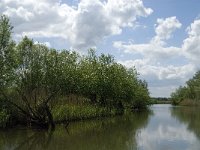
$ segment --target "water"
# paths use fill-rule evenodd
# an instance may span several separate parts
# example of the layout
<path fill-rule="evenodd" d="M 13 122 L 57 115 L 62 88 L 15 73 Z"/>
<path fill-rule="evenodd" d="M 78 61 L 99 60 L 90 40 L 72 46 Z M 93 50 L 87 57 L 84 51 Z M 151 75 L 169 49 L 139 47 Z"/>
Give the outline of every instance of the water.
<path fill-rule="evenodd" d="M 6 131 L 0 131 L 0 150 L 65 150 L 134 150 L 200 150 L 200 112 L 199 108 L 177 107 L 173 107 L 169 105 L 153 105 L 150 112 L 137 113 L 111 118 L 105 118 L 96 120 L 79 122 L 70 124 L 66 130 L 62 125 L 57 127 L 55 132 L 51 133 L 43 131 L 19 128 L 15 129 L 10 129 Z"/>

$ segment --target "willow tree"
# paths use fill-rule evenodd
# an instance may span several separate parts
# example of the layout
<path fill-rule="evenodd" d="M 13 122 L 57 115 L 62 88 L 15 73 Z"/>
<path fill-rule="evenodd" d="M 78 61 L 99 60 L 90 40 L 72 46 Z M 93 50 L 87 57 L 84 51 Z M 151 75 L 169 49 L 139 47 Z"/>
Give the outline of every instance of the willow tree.
<path fill-rule="evenodd" d="M 87 55 L 82 57 L 79 65 L 80 79 L 80 94 L 86 96 L 84 97 L 88 97 L 93 104 L 98 103 L 98 99 L 97 101 L 98 95 L 98 82 L 99 84 L 98 77 L 98 69 L 99 67 L 98 58 L 93 49 L 90 49 Z"/>
<path fill-rule="evenodd" d="M 11 35 L 12 28 L 13 28 L 10 23 L 8 18 L 4 15 L 3 14 L 0 18 L 0 96 L 1 104 L 3 103 L 2 107 L 3 106 L 5 106 L 9 103 L 7 102 L 12 103 L 9 99 L 7 95 L 10 91 L 11 93 L 11 89 L 13 86 L 14 77 L 14 73 L 16 66 L 15 59 L 15 55 L 14 50 L 15 44 L 12 40 Z"/>
<path fill-rule="evenodd" d="M 42 45 L 36 44 L 31 40 L 26 37 L 16 46 L 11 37 L 12 27 L 10 24 L 9 19 L 5 16 L 1 16 L 0 23 L 0 66 L 1 70 L 0 75 L 0 100 L 6 105 L 13 107 L 19 111 L 26 118 L 29 123 L 33 123 L 42 126 L 47 126 L 51 125 L 52 129 L 54 128 L 54 124 L 53 120 L 49 106 L 51 101 L 53 100 L 60 90 L 59 78 L 60 73 L 59 64 L 57 57 L 59 53 L 55 50 L 50 50 L 46 47 Z"/>
<path fill-rule="evenodd" d="M 55 126 L 51 112 L 50 102 L 55 99 L 57 95 L 61 90 L 60 85 L 63 73 L 60 67 L 59 53 L 56 50 L 52 49 L 49 50 L 46 46 L 38 44 L 34 44 L 33 41 L 26 37 L 17 45 L 17 59 L 18 67 L 16 71 L 16 81 L 15 85 L 16 85 L 15 89 L 17 92 L 20 105 L 25 112 L 25 115 L 30 119 L 29 122 L 41 126 L 46 126 L 51 125 L 53 130 Z"/>

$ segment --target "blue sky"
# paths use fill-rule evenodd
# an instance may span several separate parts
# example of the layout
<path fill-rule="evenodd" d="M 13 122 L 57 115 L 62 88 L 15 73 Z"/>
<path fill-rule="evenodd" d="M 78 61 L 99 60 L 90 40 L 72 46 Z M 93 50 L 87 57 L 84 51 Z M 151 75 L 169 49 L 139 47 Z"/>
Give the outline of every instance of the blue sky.
<path fill-rule="evenodd" d="M 192 77 L 197 70 L 199 70 L 200 42 L 200 0 L 61 0 L 41 0 L 36 2 L 35 0 L 1 0 L 0 5 L 0 13 L 9 16 L 14 27 L 13 37 L 18 42 L 23 36 L 27 35 L 37 41 L 51 47 L 59 49 L 73 49 L 85 54 L 88 48 L 93 47 L 97 49 L 97 53 L 108 53 L 113 55 L 117 61 L 128 67 L 135 67 L 140 74 L 140 78 L 145 79 L 148 83 L 151 96 L 160 97 L 169 97 L 171 92 L 175 90 L 179 85 L 184 85 L 185 81 Z"/>

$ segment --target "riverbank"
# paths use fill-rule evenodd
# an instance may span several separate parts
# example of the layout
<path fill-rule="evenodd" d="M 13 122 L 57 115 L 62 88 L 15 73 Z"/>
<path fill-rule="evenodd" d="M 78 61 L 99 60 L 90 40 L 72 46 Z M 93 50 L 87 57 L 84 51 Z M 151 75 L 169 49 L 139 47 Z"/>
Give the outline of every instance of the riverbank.
<path fill-rule="evenodd" d="M 111 117 L 124 114 L 125 108 L 117 107 L 112 107 L 104 106 L 104 107 L 97 104 L 91 104 L 88 100 L 83 98 L 84 97 L 69 96 L 64 98 L 66 99 L 62 100 L 61 99 L 58 101 L 62 103 L 52 104 L 55 105 L 51 108 L 51 112 L 55 124 L 67 124 L 71 122 L 77 121 L 86 120 L 97 118 L 107 117 Z M 20 112 L 17 112 L 13 110 L 4 109 L 0 111 L 0 128 L 11 128 L 16 126 L 19 125 L 31 127 L 36 127 L 34 126 L 36 125 L 28 123 L 30 122 L 26 116 L 21 116 Z M 127 112 L 127 107 L 126 110 Z"/>
<path fill-rule="evenodd" d="M 185 106 L 200 106 L 200 102 L 196 100 L 192 100 L 186 99 L 184 100 L 183 100 L 174 104 L 174 105 Z"/>
<path fill-rule="evenodd" d="M 147 110 L 148 106 L 142 109 L 136 109 L 134 110 L 130 108 L 104 107 L 95 104 L 91 104 L 86 102 L 84 103 L 75 104 L 73 103 L 68 103 L 64 105 L 58 105 L 52 108 L 51 112 L 53 116 L 54 123 L 57 124 L 63 124 L 67 125 L 73 122 L 77 122 L 87 120 L 91 120 L 96 119 L 113 117 L 125 114 L 134 112 L 138 112 L 138 110 Z M 9 114 L 6 110 L 4 112 L 0 112 L 0 128 L 13 128 L 19 125 L 22 126 L 30 128 L 41 128 L 33 124 L 29 124 L 29 120 L 24 116 L 23 118 L 20 114 L 13 112 Z"/>
<path fill-rule="evenodd" d="M 157 104 L 172 104 L 172 101 L 168 98 L 151 98 L 149 102 L 150 105 Z"/>
<path fill-rule="evenodd" d="M 149 103 L 151 104 L 149 105 L 158 104 L 172 104 L 172 102 L 170 101 L 153 101 Z"/>

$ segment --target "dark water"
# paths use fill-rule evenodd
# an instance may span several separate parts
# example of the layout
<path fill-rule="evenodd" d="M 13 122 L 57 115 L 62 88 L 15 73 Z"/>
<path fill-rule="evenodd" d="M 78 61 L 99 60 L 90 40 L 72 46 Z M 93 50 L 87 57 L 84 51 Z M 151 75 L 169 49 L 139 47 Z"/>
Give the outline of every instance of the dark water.
<path fill-rule="evenodd" d="M 111 118 L 106 118 L 98 120 L 87 121 L 75 123 L 71 123 L 67 130 L 61 125 L 57 127 L 55 132 L 51 133 L 45 131 L 21 129 L 21 128 L 4 131 L 0 131 L 0 150 L 46 150 L 200 150 L 200 108 L 172 107 L 169 105 L 153 105 L 150 112 L 137 113 Z"/>

